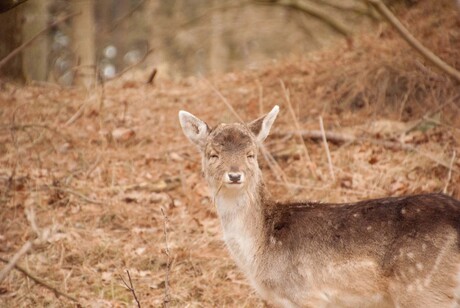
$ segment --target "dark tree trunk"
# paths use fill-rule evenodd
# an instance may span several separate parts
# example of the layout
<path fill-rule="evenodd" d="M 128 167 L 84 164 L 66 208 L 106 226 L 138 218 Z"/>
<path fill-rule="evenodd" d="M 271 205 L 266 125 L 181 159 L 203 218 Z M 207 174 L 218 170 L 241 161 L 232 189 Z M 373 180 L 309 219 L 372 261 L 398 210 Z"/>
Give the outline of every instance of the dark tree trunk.
<path fill-rule="evenodd" d="M 0 15 L 0 24 L 2 29 L 0 31 L 0 60 L 7 56 L 12 51 L 20 45 L 22 40 L 21 32 L 22 24 L 22 6 L 19 6 L 1 14 Z M 20 54 L 10 59 L 4 66 L 0 68 L 0 77 L 8 78 L 23 81 L 24 79 L 22 67 L 22 57 Z"/>

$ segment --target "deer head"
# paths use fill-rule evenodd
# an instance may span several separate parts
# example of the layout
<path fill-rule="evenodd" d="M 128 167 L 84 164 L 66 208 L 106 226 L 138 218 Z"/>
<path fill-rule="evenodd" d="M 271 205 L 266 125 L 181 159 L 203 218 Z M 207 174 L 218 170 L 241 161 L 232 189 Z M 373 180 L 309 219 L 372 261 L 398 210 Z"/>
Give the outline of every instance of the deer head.
<path fill-rule="evenodd" d="M 195 144 L 201 153 L 203 170 L 206 179 L 215 196 L 220 192 L 224 194 L 234 193 L 238 193 L 243 190 L 253 190 L 260 184 L 261 176 L 257 160 L 257 156 L 259 144 L 265 140 L 269 133 L 271 127 L 279 111 L 279 107 L 275 106 L 268 114 L 247 124 L 240 123 L 228 124 L 221 124 L 212 129 L 203 121 L 191 114 L 185 111 L 179 111 L 179 117 L 180 123 L 185 134 L 191 142 Z"/>

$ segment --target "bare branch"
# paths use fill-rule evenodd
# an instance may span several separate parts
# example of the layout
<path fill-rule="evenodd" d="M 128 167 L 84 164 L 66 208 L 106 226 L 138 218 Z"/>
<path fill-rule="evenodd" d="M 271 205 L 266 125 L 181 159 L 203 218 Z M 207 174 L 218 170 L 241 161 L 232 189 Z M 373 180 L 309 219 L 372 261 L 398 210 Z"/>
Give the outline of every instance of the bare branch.
<path fill-rule="evenodd" d="M 446 73 L 451 77 L 459 82 L 460 82 L 460 72 L 445 62 L 424 46 L 411 34 L 397 18 L 388 8 L 381 0 L 367 0 L 392 26 L 396 29 L 403 39 L 426 59 L 439 69 Z"/>
<path fill-rule="evenodd" d="M 169 221 L 167 216 L 163 208 L 161 208 L 162 216 L 163 214 L 164 224 L 164 229 L 163 229 L 165 241 L 165 247 L 164 251 L 167 258 L 166 268 L 165 283 L 165 289 L 164 294 L 163 307 L 169 307 L 170 300 L 169 287 L 169 277 L 171 265 L 170 252 L 168 242 L 168 225 Z"/>
<path fill-rule="evenodd" d="M 454 149 L 452 155 L 451 159 L 450 164 L 446 181 L 445 188 L 444 186 L 443 193 L 445 193 L 446 195 L 448 187 L 451 180 L 452 174 L 452 170 L 453 166 L 456 156 L 456 152 Z"/>
<path fill-rule="evenodd" d="M 320 127 L 322 135 L 322 137 L 326 152 L 327 156 L 328 164 L 331 177 L 333 180 L 334 182 L 335 180 L 335 175 L 333 169 L 332 161 L 328 144 L 326 134 L 324 129 L 323 120 L 321 116 L 319 118 Z"/>
<path fill-rule="evenodd" d="M 303 150 L 305 162 L 309 169 L 310 169 L 312 176 L 316 177 L 317 176 L 311 159 L 307 148 L 303 139 L 300 133 L 301 128 L 299 122 L 298 122 L 291 103 L 290 98 L 289 92 L 286 88 L 282 80 L 280 80 L 280 84 L 283 91 L 284 97 L 286 102 L 293 121 L 296 129 L 296 135 L 298 139 L 298 141 L 301 145 Z"/>
<path fill-rule="evenodd" d="M 128 270 L 126 270 L 129 280 L 129 286 L 120 274 L 120 277 L 126 287 L 132 294 L 137 304 L 138 308 L 141 308 L 141 306 L 136 294 L 132 281 L 130 274 Z"/>
<path fill-rule="evenodd" d="M 4 13 L 27 1 L 28 0 L 8 0 L 6 1 L 4 0 L 0 2 L 0 13 Z"/>
<path fill-rule="evenodd" d="M 394 150 L 399 150 L 412 151 L 448 169 L 451 168 L 450 164 L 436 157 L 429 153 L 424 152 L 418 149 L 417 147 L 410 144 L 405 144 L 400 142 L 381 140 L 365 137 L 357 137 L 353 135 L 333 132 L 325 132 L 327 140 L 333 142 L 337 143 L 341 143 L 348 142 L 346 143 L 359 142 L 367 142 L 386 148 Z M 322 140 L 323 136 L 321 130 L 303 130 L 299 133 L 303 136 L 301 137 L 316 140 Z M 287 135 L 292 135 L 298 132 L 291 131 L 286 133 L 272 133 L 272 136 L 284 137 Z M 460 172 L 458 169 L 452 166 L 452 171 L 456 172 Z"/>
<path fill-rule="evenodd" d="M 149 77 L 147 81 L 148 84 L 152 84 L 153 86 L 153 82 L 155 77 L 157 73 L 157 69 L 155 68 L 154 68 L 149 76 Z"/>
<path fill-rule="evenodd" d="M 351 30 L 346 26 L 338 20 L 331 17 L 329 13 L 321 9 L 316 5 L 300 0 L 253 0 L 253 2 L 257 4 L 268 5 L 278 5 L 292 8 L 303 12 L 309 15 L 319 19 L 328 25 L 334 30 L 348 39 L 351 39 Z"/>
<path fill-rule="evenodd" d="M 124 74 L 133 68 L 137 66 L 146 60 L 147 58 L 153 51 L 152 49 L 149 49 L 143 56 L 140 60 L 135 63 L 132 64 L 125 68 L 119 73 L 117 74 L 113 77 L 108 79 L 110 81 L 119 78 Z"/>
<path fill-rule="evenodd" d="M 16 265 L 16 264 L 22 256 L 28 252 L 32 247 L 32 241 L 29 240 L 22 246 L 20 250 L 16 252 L 16 253 L 9 261 L 7 260 L 1 260 L 8 264 L 0 271 L 0 283 L 6 278 L 8 274 Z"/>
<path fill-rule="evenodd" d="M 70 295 L 59 290 L 53 286 L 43 280 L 32 274 L 24 268 L 18 264 L 14 264 L 14 268 L 21 272 L 28 277 L 34 281 L 38 284 L 52 291 L 56 296 L 57 297 L 62 296 L 77 303 L 79 303 L 78 299 Z M 1 261 L 8 264 L 12 261 L 6 259 L 2 257 L 0 257 L 0 261 Z"/>
<path fill-rule="evenodd" d="M 147 0 L 140 0 L 132 9 L 123 16 L 118 19 L 114 22 L 114 25 L 105 33 L 111 33 L 128 18 L 133 14 L 139 9 L 140 9 L 145 2 Z"/>

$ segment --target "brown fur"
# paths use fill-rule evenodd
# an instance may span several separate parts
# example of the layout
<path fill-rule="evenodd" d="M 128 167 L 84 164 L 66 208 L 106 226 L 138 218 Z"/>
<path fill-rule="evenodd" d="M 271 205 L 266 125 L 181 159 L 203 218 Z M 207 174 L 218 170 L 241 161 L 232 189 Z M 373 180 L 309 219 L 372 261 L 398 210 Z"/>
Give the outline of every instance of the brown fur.
<path fill-rule="evenodd" d="M 256 157 L 257 144 L 265 139 L 277 113 L 275 107 L 272 112 L 248 125 L 238 124 L 222 124 L 211 130 L 204 122 L 186 113 L 180 115 L 182 125 L 187 136 L 198 145 L 203 155 L 203 168 L 206 178 L 215 197 L 218 213 L 222 223 L 225 241 L 233 257 L 260 295 L 277 306 L 286 307 L 458 307 L 460 260 L 460 202 L 444 194 L 428 194 L 377 199 L 345 204 L 328 204 L 305 202 L 276 203 L 270 200 L 263 184 Z M 189 122 L 208 131 L 196 130 L 206 139 L 198 141 L 186 128 Z M 244 180 L 235 187 L 228 179 L 227 173 L 241 174 Z"/>

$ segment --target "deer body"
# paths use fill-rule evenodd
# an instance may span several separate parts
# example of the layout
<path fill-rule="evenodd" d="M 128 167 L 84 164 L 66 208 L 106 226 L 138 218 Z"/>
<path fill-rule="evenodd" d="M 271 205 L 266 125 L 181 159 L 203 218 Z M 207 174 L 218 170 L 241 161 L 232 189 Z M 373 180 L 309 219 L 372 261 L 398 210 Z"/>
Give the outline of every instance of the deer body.
<path fill-rule="evenodd" d="M 258 146 L 267 136 L 278 112 L 277 106 L 269 114 L 248 124 L 221 124 L 212 130 L 203 121 L 184 111 L 179 112 L 180 123 L 187 137 L 198 146 L 203 158 L 203 170 L 215 200 L 218 214 L 223 228 L 224 240 L 232 256 L 258 293 L 267 301 L 279 307 L 460 307 L 460 241 L 460 202 L 443 194 L 431 194 L 370 200 L 347 204 L 326 204 L 303 202 L 277 203 L 271 200 L 263 184 L 256 157 Z"/>

